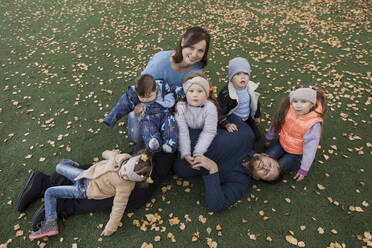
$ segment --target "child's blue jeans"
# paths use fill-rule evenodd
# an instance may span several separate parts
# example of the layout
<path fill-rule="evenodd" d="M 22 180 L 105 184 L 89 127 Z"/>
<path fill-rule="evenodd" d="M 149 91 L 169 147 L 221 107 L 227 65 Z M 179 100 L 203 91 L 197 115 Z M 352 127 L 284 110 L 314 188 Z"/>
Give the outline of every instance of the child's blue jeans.
<path fill-rule="evenodd" d="M 294 171 L 298 171 L 300 168 L 302 158 L 303 154 L 295 154 L 287 153 L 282 147 L 279 140 L 278 140 L 268 148 L 269 149 L 264 152 L 268 155 L 273 158 L 278 160 L 281 165 L 283 166 L 284 172 L 284 173 L 288 173 Z"/>
<path fill-rule="evenodd" d="M 136 113 L 133 111 L 128 114 L 128 136 L 133 142 L 137 143 L 140 141 L 141 137 L 139 125 L 140 121 L 140 116 Z"/>
<path fill-rule="evenodd" d="M 77 181 L 73 180 L 85 170 L 78 168 L 73 165 L 73 161 L 69 160 L 65 160 L 56 165 L 56 172 L 59 174 L 64 176 L 73 182 L 74 182 L 74 185 L 59 186 L 51 187 L 46 190 L 44 195 L 45 217 L 47 221 L 52 221 L 57 220 L 57 216 L 56 207 L 57 198 L 64 198 L 83 199 L 87 199 L 86 192 L 89 180 L 85 178 Z"/>

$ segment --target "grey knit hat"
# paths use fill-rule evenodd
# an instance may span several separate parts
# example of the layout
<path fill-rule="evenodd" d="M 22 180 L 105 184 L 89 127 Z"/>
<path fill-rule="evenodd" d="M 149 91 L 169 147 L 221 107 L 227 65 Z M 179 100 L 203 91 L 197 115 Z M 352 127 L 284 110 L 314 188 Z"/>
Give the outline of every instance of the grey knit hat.
<path fill-rule="evenodd" d="M 240 72 L 242 72 L 246 73 L 250 76 L 251 71 L 251 67 L 247 59 L 241 57 L 237 57 L 235 58 L 234 58 L 229 61 L 228 76 L 229 81 L 231 81 L 234 75 Z"/>
<path fill-rule="evenodd" d="M 315 105 L 316 103 L 316 98 L 317 96 L 316 91 L 310 88 L 299 88 L 295 90 L 290 92 L 289 96 L 290 100 L 290 103 L 292 103 L 293 99 L 303 99 L 308 101 Z"/>

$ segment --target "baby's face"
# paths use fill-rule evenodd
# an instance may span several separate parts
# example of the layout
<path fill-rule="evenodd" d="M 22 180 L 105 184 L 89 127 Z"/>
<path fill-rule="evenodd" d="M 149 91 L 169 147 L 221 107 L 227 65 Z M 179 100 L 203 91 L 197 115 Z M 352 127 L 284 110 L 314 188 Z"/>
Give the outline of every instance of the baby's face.
<path fill-rule="evenodd" d="M 139 102 L 146 103 L 151 102 L 155 100 L 156 98 L 157 91 L 156 90 L 152 92 L 149 95 L 145 96 L 138 96 L 138 99 L 141 101 Z"/>
<path fill-rule="evenodd" d="M 249 81 L 249 76 L 248 74 L 243 72 L 238 72 L 240 73 L 236 73 L 233 77 L 232 80 L 233 86 L 234 84 L 235 89 L 239 90 L 244 89 L 247 85 Z"/>

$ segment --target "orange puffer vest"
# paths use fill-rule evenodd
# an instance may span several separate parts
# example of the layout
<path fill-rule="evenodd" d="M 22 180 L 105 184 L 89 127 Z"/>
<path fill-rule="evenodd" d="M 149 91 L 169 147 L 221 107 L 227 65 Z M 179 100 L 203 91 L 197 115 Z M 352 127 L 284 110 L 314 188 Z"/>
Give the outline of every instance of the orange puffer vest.
<path fill-rule="evenodd" d="M 296 116 L 296 114 L 291 104 L 285 118 L 285 121 L 282 128 L 280 132 L 280 143 L 283 149 L 287 152 L 293 154 L 303 154 L 303 150 L 304 136 L 309 129 L 316 123 L 323 122 L 323 118 L 319 114 L 314 111 L 321 113 L 322 111 L 322 106 L 320 102 L 317 102 L 318 107 L 314 110 L 305 115 Z"/>

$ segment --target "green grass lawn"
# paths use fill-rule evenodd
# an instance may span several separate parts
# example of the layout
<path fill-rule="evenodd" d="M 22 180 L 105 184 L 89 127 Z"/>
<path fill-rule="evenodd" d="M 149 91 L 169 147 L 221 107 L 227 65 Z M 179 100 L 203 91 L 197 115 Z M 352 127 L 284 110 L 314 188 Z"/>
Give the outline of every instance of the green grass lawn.
<path fill-rule="evenodd" d="M 1 0 L 0 6 L 0 244 L 10 247 L 31 247 L 35 246 L 64 247 L 141 247 L 144 242 L 160 247 L 296 247 L 290 241 L 300 247 L 372 247 L 371 146 L 372 141 L 371 122 L 371 81 L 372 52 L 371 5 L 362 0 L 300 1 L 165 1 L 81 1 Z M 203 182 L 201 178 L 180 178 L 170 177 L 154 195 L 152 201 L 132 215 L 122 217 L 123 226 L 113 236 L 100 239 L 100 225 L 106 223 L 110 213 L 75 216 L 60 224 L 60 235 L 44 240 L 31 242 L 28 238 L 32 214 L 41 205 L 40 201 L 31 205 L 24 215 L 20 216 L 15 209 L 16 198 L 30 169 L 35 168 L 47 173 L 53 172 L 58 161 L 63 158 L 70 158 L 85 163 L 91 162 L 106 149 L 119 149 L 127 152 L 132 146 L 126 135 L 127 118 L 111 129 L 100 122 L 145 66 L 150 57 L 157 51 L 173 49 L 179 36 L 191 25 L 201 25 L 210 31 L 212 42 L 206 72 L 213 85 L 221 89 L 227 81 L 227 66 L 229 59 L 238 56 L 246 57 L 252 65 L 252 80 L 259 84 L 263 115 L 260 127 L 263 132 L 270 124 L 270 120 L 281 99 L 297 84 L 314 85 L 327 92 L 329 106 L 321 144 L 309 175 L 300 183 L 293 180 L 293 175 L 287 175 L 282 182 L 274 185 L 254 182 L 250 191 L 231 209 L 218 213 L 209 213 L 204 202 Z M 257 150 L 262 152 L 262 144 L 257 144 Z"/>

